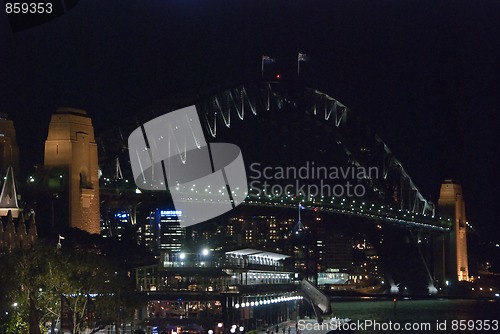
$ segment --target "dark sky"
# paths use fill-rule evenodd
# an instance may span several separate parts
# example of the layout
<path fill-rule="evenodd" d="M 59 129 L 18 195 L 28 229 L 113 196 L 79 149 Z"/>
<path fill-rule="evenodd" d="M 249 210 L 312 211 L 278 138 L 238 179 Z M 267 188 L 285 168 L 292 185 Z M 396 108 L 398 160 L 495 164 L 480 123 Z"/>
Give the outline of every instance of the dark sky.
<path fill-rule="evenodd" d="M 401 161 L 423 194 L 436 201 L 442 179 L 453 178 L 462 181 L 470 221 L 482 235 L 496 240 L 500 240 L 500 216 L 496 191 L 500 189 L 499 173 L 500 88 L 500 1 L 344 0 L 313 1 L 243 0 L 239 1 L 193 0 L 176 1 L 160 0 L 82 0 L 75 8 L 63 16 L 38 27 L 13 33 L 4 13 L 0 12 L 0 111 L 8 113 L 15 122 L 25 170 L 43 161 L 43 146 L 51 113 L 59 106 L 71 106 L 86 109 L 93 118 L 97 134 L 135 112 L 140 106 L 182 90 L 228 82 L 253 80 L 260 78 L 260 61 L 263 54 L 276 58 L 285 78 L 293 76 L 296 69 L 297 52 L 307 53 L 313 58 L 307 69 L 316 87 L 334 97 L 368 120 Z"/>

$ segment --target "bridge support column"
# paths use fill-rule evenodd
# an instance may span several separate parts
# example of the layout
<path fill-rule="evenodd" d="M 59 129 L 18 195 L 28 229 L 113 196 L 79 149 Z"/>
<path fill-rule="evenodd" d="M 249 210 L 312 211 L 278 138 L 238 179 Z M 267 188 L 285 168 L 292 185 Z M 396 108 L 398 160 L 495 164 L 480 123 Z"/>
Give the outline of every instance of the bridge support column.
<path fill-rule="evenodd" d="M 447 236 L 443 234 L 434 236 L 432 241 L 433 245 L 433 253 L 434 275 L 434 280 L 437 287 L 444 288 L 446 279 L 445 274 L 446 270 L 445 269 L 445 257 L 446 255 L 445 248 Z"/>
<path fill-rule="evenodd" d="M 451 231 L 446 238 L 447 243 L 445 258 L 446 275 L 445 279 L 451 282 L 460 281 L 468 281 L 469 277 L 468 270 L 467 242 L 466 235 L 466 223 L 465 206 L 463 198 L 461 185 L 454 181 L 450 180 L 446 180 L 441 187 L 440 195 L 438 203 L 439 213 L 442 217 L 450 219 L 452 223 Z"/>
<path fill-rule="evenodd" d="M 69 215 L 66 227 L 75 227 L 93 234 L 100 234 L 99 188 L 97 151 L 91 119 L 84 110 L 69 108 L 59 108 L 56 114 L 52 115 L 45 147 L 44 166 L 49 170 L 61 170 L 60 175 L 54 175 L 56 180 L 49 180 L 49 185 L 55 182 L 67 195 L 68 199 Z"/>

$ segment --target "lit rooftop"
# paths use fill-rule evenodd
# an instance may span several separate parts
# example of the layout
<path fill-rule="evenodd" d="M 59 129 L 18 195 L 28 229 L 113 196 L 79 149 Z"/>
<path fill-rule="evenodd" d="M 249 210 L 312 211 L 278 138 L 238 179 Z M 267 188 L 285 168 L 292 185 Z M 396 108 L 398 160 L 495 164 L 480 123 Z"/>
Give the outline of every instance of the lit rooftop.
<path fill-rule="evenodd" d="M 238 250 L 227 252 L 226 251 L 226 255 L 229 254 L 237 255 L 242 256 L 253 256 L 269 258 L 273 260 L 281 260 L 290 257 L 290 256 L 282 254 L 270 252 L 263 251 L 254 249 L 247 248 L 245 249 Z"/>

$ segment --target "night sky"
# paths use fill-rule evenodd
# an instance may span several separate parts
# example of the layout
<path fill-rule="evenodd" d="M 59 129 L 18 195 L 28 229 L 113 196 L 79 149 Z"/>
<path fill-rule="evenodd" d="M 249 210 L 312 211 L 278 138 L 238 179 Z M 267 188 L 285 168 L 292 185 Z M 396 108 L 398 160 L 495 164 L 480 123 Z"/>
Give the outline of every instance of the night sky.
<path fill-rule="evenodd" d="M 63 16 L 38 27 L 14 33 L 3 10 L 0 14 L 0 112 L 7 112 L 15 122 L 24 172 L 30 172 L 32 164 L 43 164 L 43 147 L 51 115 L 60 105 L 86 109 L 93 119 L 97 134 L 135 112 L 141 106 L 183 90 L 260 79 L 261 55 L 273 56 L 285 79 L 294 77 L 296 69 L 297 52 L 308 53 L 312 59 L 305 68 L 311 84 L 340 101 L 368 121 L 395 153 L 424 195 L 436 202 L 441 182 L 448 178 L 458 179 L 463 185 L 469 220 L 484 238 L 500 241 L 500 212 L 498 208 L 499 177 L 500 83 L 500 1 L 438 1 L 404 0 L 393 1 L 359 0 L 300 1 L 248 0 L 237 1 L 193 0 L 175 1 L 161 0 L 81 0 L 76 7 Z"/>

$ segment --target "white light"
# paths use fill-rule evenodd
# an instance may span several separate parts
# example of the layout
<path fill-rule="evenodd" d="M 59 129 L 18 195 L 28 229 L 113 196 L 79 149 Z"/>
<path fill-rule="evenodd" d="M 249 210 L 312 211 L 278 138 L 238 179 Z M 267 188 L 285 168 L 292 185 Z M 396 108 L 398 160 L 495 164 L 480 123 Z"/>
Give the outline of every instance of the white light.
<path fill-rule="evenodd" d="M 203 256 L 207 256 L 209 254 L 209 250 L 205 248 L 205 249 L 202 250 L 202 254 Z"/>
<path fill-rule="evenodd" d="M 236 331 L 236 329 L 235 328 L 231 328 L 230 331 L 231 333 L 235 333 Z"/>
<path fill-rule="evenodd" d="M 235 308 L 239 308 L 240 306 L 241 305 L 237 303 L 236 305 L 235 303 Z"/>
<path fill-rule="evenodd" d="M 213 330 L 209 329 L 211 330 L 208 330 L 208 334 L 213 334 Z"/>
<path fill-rule="evenodd" d="M 186 255 L 185 253 L 180 253 L 179 257 L 180 257 L 181 260 L 185 259 Z"/>
<path fill-rule="evenodd" d="M 222 328 L 223 324 L 224 323 L 219 323 L 217 324 L 218 328 Z"/>
<path fill-rule="evenodd" d="M 244 327 L 242 326 L 239 327 L 240 332 L 243 332 L 244 331 Z"/>

